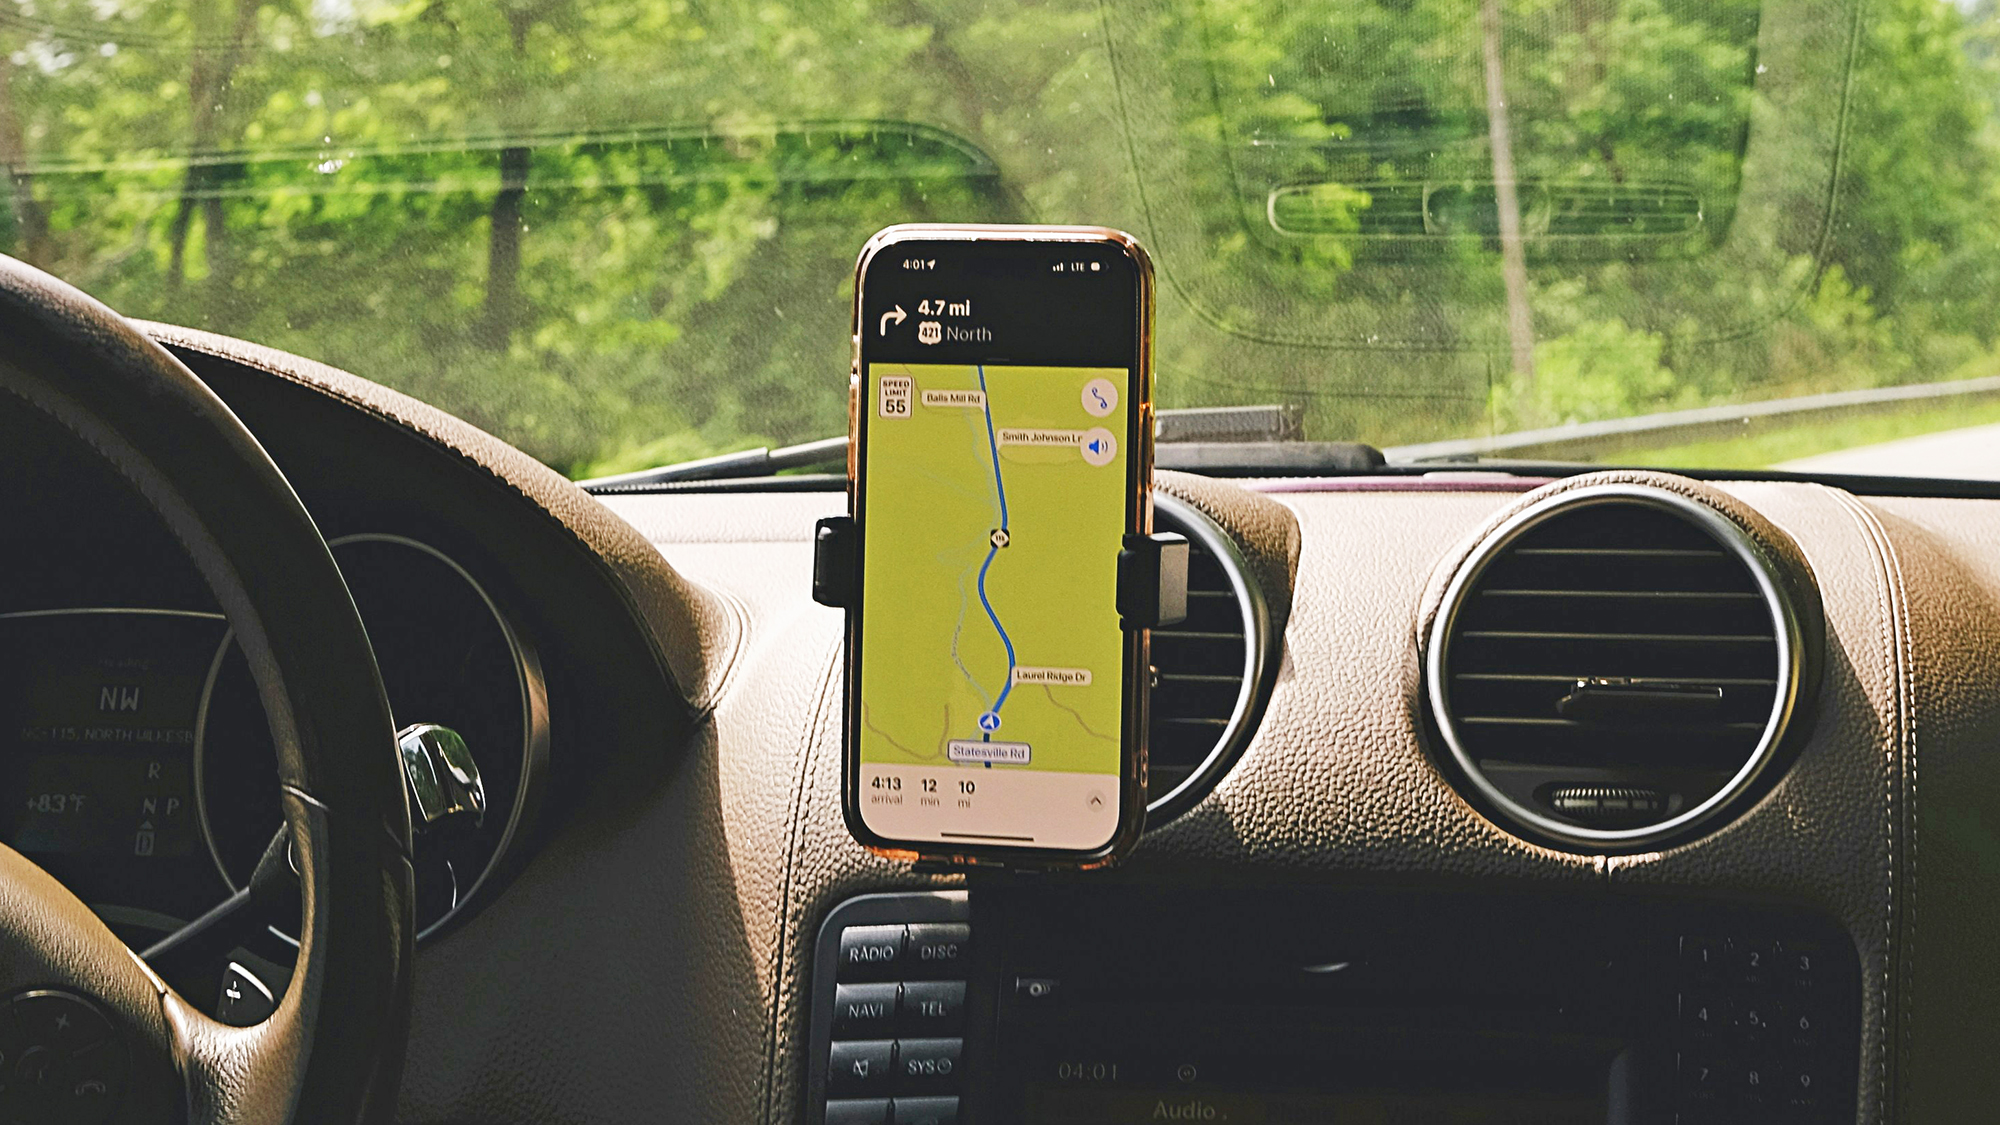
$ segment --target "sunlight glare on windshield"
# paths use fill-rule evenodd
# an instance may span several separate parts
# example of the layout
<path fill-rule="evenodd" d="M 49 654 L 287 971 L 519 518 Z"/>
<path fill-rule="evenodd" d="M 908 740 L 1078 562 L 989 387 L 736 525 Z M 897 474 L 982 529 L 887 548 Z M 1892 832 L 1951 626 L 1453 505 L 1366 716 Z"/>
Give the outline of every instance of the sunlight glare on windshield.
<path fill-rule="evenodd" d="M 1095 223 L 1130 229 L 1152 248 L 1161 272 L 1158 388 L 1163 406 L 1283 403 L 1300 410 L 1307 438 L 1404 445 L 1831 391 L 1963 380 L 2000 373 L 2000 27 L 1993 0 L 1130 0 L 832 2 L 239 0 L 0 0 L 0 249 L 50 269 L 130 314 L 209 328 L 325 359 L 454 411 L 572 474 L 605 472 L 843 432 L 853 253 L 874 229 L 898 221 Z M 1996 412 L 2000 397 L 1969 383 L 1935 425 Z M 1804 457 L 1861 438 L 1819 422 L 1786 448 Z M 1764 456 L 1744 446 L 1692 454 L 1719 464 Z"/>

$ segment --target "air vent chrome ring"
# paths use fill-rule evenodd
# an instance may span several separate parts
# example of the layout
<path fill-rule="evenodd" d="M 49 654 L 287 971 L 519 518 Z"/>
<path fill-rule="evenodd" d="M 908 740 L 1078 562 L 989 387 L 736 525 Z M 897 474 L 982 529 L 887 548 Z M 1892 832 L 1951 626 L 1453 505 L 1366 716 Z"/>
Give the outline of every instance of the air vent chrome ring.
<path fill-rule="evenodd" d="M 1736 520 L 1706 503 L 1674 491 L 1625 481 L 1574 487 L 1527 506 L 1492 529 L 1459 565 L 1446 587 L 1426 638 L 1424 680 L 1430 716 L 1455 773 L 1472 787 L 1485 806 L 1542 842 L 1586 852 L 1629 852 L 1683 838 L 1730 812 L 1770 771 L 1806 689 L 1805 632 L 1797 605 L 1769 555 Z M 1715 792 L 1663 819 L 1632 827 L 1595 828 L 1560 819 L 1521 801 L 1496 786 L 1468 745 L 1454 715 L 1450 669 L 1452 645 L 1463 610 L 1491 566 L 1525 535 L 1553 519 L 1597 506 L 1648 506 L 1691 523 L 1742 564 L 1770 616 L 1775 652 L 1773 700 L 1753 749 Z"/>
<path fill-rule="evenodd" d="M 1261 718 L 1262 707 L 1277 666 L 1269 605 L 1234 539 L 1198 508 L 1172 495 L 1155 491 L 1153 498 L 1159 529 L 1177 531 L 1187 536 L 1198 550 L 1207 553 L 1221 569 L 1232 588 L 1244 631 L 1242 678 L 1229 715 L 1213 747 L 1186 777 L 1164 793 L 1148 795 L 1148 827 L 1156 826 L 1181 814 L 1207 794 L 1246 748 Z"/>

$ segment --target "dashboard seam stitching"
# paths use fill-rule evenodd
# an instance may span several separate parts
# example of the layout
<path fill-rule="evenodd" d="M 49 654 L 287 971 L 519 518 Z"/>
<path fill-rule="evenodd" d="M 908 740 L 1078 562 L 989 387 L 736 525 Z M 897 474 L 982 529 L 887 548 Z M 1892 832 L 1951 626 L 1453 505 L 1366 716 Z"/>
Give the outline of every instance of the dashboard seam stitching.
<path fill-rule="evenodd" d="M 1904 710 L 1896 647 L 1896 613 L 1888 559 L 1879 522 L 1849 493 L 1820 484 L 1844 508 L 1866 540 L 1880 580 L 1877 603 L 1884 616 L 1881 630 L 1885 672 L 1891 691 L 1891 706 L 1895 712 L 1886 731 L 1888 769 L 1884 778 L 1886 881 L 1881 1011 L 1876 1020 L 1878 1120 L 1889 1119 L 1889 1009 L 1894 991 L 1894 969 L 1898 948 L 1895 936 L 1897 919 L 1895 902 L 1898 805 L 1896 783 L 1899 774 L 1900 742 Z"/>
<path fill-rule="evenodd" d="M 699 702 L 701 718 L 712 715 L 742 664 L 752 626 L 751 614 L 740 598 L 728 590 L 713 586 L 706 586 L 729 616 L 732 625 L 727 655 L 722 658 L 720 668 L 712 674 Z"/>
<path fill-rule="evenodd" d="M 263 347 L 238 340 L 224 342 L 190 338 L 175 326 L 139 324 L 140 330 L 164 349 L 181 349 L 250 368 L 346 405 L 370 417 L 401 429 L 512 493 L 539 514 L 601 567 L 635 619 L 645 625 L 658 663 L 689 708 L 691 720 L 698 722 L 714 705 L 712 676 L 702 675 L 700 685 L 683 684 L 659 644 L 650 619 L 622 567 L 600 551 L 584 532 L 509 474 L 434 429 L 427 420 L 401 415 L 328 381 L 319 381 L 275 364 L 258 354 Z M 314 361 L 305 361 L 327 371 L 357 379 L 362 378 Z M 450 419 L 437 408 L 420 402 L 416 404 Z"/>
<path fill-rule="evenodd" d="M 1901 804 L 1901 836 L 1904 845 L 1907 888 L 1901 959 L 1903 964 L 1914 969 L 1914 949 L 1918 926 L 1919 897 L 1918 880 L 1918 799 L 1919 771 L 1918 720 L 1915 705 L 1915 686 L 1908 654 L 1913 652 L 1907 598 L 1907 585 L 1899 553 L 1884 527 L 1876 520 L 1893 577 L 1890 591 L 1899 607 L 1895 623 L 1899 635 L 1901 680 L 1904 689 L 1902 769 L 1897 778 L 1905 783 Z M 1899 1048 L 1908 1053 L 1913 1032 L 1915 991 L 1909 990 L 1898 998 L 1897 1013 Z M 1905 1098 L 1910 1087 L 1907 1070 L 1899 1066 L 1897 1076 L 1899 1102 Z M 1865 503 L 1857 500 L 1857 505 L 1866 508 Z"/>
<path fill-rule="evenodd" d="M 778 901 L 778 931 L 771 964 L 773 1003 L 765 1040 L 765 1075 L 761 1120 L 772 1122 L 777 1096 L 779 1046 L 788 990 L 784 976 L 792 939 L 792 892 L 796 862 L 802 847 L 805 828 L 805 800 L 811 788 L 813 760 L 819 734 L 824 725 L 840 666 L 839 651 L 843 641 L 828 643 L 825 664 L 805 726 L 802 753 L 789 814 L 786 851 Z"/>

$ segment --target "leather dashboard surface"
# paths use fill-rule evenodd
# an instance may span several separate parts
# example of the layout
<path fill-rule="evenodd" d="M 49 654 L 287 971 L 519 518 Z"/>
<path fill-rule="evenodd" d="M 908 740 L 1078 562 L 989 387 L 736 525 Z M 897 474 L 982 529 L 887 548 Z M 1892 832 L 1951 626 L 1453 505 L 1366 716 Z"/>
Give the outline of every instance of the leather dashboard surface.
<path fill-rule="evenodd" d="M 2000 502 L 1860 497 L 1817 484 L 1656 482 L 1755 512 L 1792 539 L 1821 589 L 1826 629 L 1823 678 L 1808 736 L 1786 776 L 1728 827 L 1667 851 L 1602 858 L 1548 850 L 1503 832 L 1458 795 L 1430 759 L 1419 697 L 1419 631 L 1441 567 L 1520 494 L 1418 485 L 1376 489 L 1211 481 L 1162 473 L 1161 485 L 1205 510 L 1236 538 L 1270 595 L 1290 605 L 1281 669 L 1260 730 L 1232 772 L 1189 813 L 1151 833 L 1131 861 L 1096 878 L 1168 885 L 1250 880 L 1311 885 L 1456 886 L 1740 899 L 1808 906 L 1844 925 L 1864 966 L 1863 1121 L 1982 1120 L 2000 1100 L 2000 1070 L 1985 1062 L 2000 997 L 1988 959 L 2000 922 L 2000 785 L 1993 756 L 2000 716 Z M 324 409 L 364 410 L 418 442 L 475 464 L 502 485 L 492 502 L 536 507 L 601 554 L 665 657 L 658 688 L 687 698 L 692 723 L 659 727 L 667 744 L 614 745 L 607 753 L 647 765 L 642 799 L 609 795 L 629 773 L 578 778 L 579 797 L 514 885 L 461 931 L 419 952 L 417 1013 L 400 1117 L 410 1123 L 801 1121 L 804 1107 L 805 971 L 818 921 L 850 894 L 953 884 L 871 856 L 849 839 L 840 814 L 839 614 L 809 601 L 812 520 L 842 510 L 839 493 L 654 494 L 591 498 L 482 433 L 350 376 L 257 349 L 258 365 L 320 395 Z M 244 357 L 207 337 L 176 333 L 183 348 Z"/>
<path fill-rule="evenodd" d="M 1825 667 L 1808 738 L 1783 780 L 1727 828 L 1662 852 L 1595 858 L 1544 849 L 1504 833 L 1462 799 L 1430 761 L 1420 709 L 1418 624 L 1439 567 L 1481 526 L 1519 501 L 1513 495 L 1454 491 L 1283 491 L 1165 475 L 1161 484 L 1205 509 L 1236 536 L 1266 582 L 1295 575 L 1282 669 L 1259 733 L 1231 774 L 1191 812 L 1153 832 L 1133 860 L 1103 878 L 1159 883 L 1245 880 L 1523 888 L 1593 887 L 1605 894 L 1660 894 L 1802 905 L 1841 920 L 1863 963 L 1862 1121 L 1970 1120 L 1994 1104 L 1994 1080 L 1976 1056 L 1991 1039 L 1992 972 L 1979 961 L 2000 926 L 2000 897 L 1972 890 L 1996 886 L 1994 740 L 2000 720 L 2000 506 L 1978 500 L 1864 499 L 1822 485 L 1763 483 L 1709 486 L 1659 475 L 1652 482 L 1736 502 L 1790 535 L 1819 584 L 1826 618 Z M 810 521 L 841 509 L 840 495 L 622 496 L 607 500 L 691 579 L 731 591 L 750 607 L 752 642 L 816 652 L 822 682 L 785 764 L 800 780 L 784 823 L 795 842 L 783 916 L 775 918 L 770 1123 L 800 1119 L 803 967 L 817 919 L 848 894 L 919 884 L 850 843 L 840 822 L 837 705 L 831 690 L 839 617 L 807 600 Z M 788 698 L 751 675 L 730 694 Z"/>

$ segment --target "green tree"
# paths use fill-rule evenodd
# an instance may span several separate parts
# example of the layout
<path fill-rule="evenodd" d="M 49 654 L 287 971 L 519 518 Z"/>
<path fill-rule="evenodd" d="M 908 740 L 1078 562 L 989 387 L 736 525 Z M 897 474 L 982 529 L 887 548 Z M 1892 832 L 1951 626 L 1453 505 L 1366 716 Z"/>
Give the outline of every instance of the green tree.
<path fill-rule="evenodd" d="M 1533 388 L 1510 379 L 1476 6 L 1457 0 L 795 0 L 0 0 L 0 247 L 56 270 L 128 312 L 222 330 L 328 359 L 436 402 L 574 472 L 820 436 L 842 428 L 852 255 L 873 228 L 904 220 L 1107 222 L 1147 236 L 1162 266 L 1161 393 L 1166 405 L 1278 400 L 1305 404 L 1310 434 L 1390 443 L 1723 401 L 1990 371 L 2000 339 L 2000 11 L 1923 0 L 1824 0 L 1767 9 L 1755 0 L 1505 0 L 1502 67 L 1515 134 L 1539 377 Z"/>

